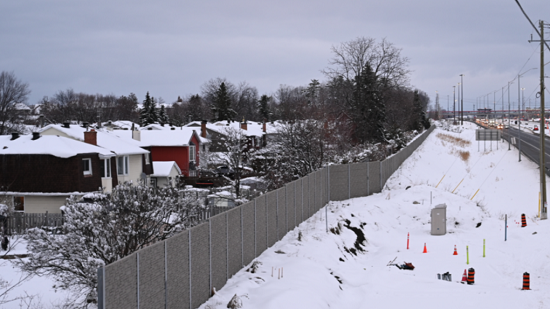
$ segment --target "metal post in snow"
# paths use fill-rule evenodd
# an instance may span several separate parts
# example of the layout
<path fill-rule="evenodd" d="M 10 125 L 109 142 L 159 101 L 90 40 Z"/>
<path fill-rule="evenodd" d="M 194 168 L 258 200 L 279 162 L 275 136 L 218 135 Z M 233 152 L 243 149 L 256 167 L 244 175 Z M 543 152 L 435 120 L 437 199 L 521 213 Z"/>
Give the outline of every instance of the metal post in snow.
<path fill-rule="evenodd" d="M 505 214 L 505 241 L 507 241 L 507 214 Z"/>

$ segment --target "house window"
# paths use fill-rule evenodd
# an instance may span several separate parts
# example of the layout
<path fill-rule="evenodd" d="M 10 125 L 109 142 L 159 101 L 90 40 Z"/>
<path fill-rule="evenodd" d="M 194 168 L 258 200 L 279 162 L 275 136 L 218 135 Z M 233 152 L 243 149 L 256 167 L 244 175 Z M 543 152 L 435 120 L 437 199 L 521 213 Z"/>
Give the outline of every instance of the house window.
<path fill-rule="evenodd" d="M 190 145 L 189 148 L 189 161 L 191 162 L 195 162 L 196 150 L 195 151 L 196 147 L 194 145 Z"/>
<path fill-rule="evenodd" d="M 84 158 L 83 160 L 82 158 L 83 166 L 83 174 L 86 175 L 92 175 L 92 163 L 90 158 Z"/>
<path fill-rule="evenodd" d="M 120 175 L 128 175 L 129 173 L 129 157 L 127 156 L 120 156 L 122 157 L 117 157 L 117 174 Z"/>
<path fill-rule="evenodd" d="M 13 199 L 14 211 L 17 211 L 24 212 L 24 197 L 20 196 L 14 196 Z"/>
<path fill-rule="evenodd" d="M 111 168 L 110 159 L 105 159 L 100 161 L 100 165 L 101 175 L 102 178 L 111 178 Z"/>
<path fill-rule="evenodd" d="M 150 155 L 151 154 L 147 153 L 145 155 L 145 163 L 146 165 L 150 164 Z"/>

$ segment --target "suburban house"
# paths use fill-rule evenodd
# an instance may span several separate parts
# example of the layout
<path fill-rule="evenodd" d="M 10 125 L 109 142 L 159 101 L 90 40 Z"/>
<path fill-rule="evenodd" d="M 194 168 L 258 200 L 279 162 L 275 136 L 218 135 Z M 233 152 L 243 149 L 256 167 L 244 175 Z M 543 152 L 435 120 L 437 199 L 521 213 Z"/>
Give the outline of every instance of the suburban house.
<path fill-rule="evenodd" d="M 175 161 L 180 169 L 183 176 L 190 177 L 196 176 L 196 172 L 200 163 L 201 147 L 208 141 L 200 138 L 194 129 L 185 127 L 165 130 L 155 130 L 151 129 L 139 130 L 116 130 L 112 131 L 126 141 L 133 140 L 143 148 L 151 152 L 151 160 L 155 162 L 164 161 Z"/>
<path fill-rule="evenodd" d="M 102 168 L 101 174 L 102 186 L 106 192 L 110 192 L 118 183 L 127 181 L 135 183 L 141 181 L 150 182 L 149 176 L 153 171 L 150 155 L 149 151 L 142 148 L 134 141 L 121 138 L 112 131 L 100 131 L 77 125 L 71 125 L 67 123 L 62 125 L 56 124 L 49 125 L 41 129 L 40 133 L 43 135 L 53 135 L 66 137 L 104 148 L 112 153 L 114 157 L 102 160 L 101 164 Z"/>
<path fill-rule="evenodd" d="M 154 172 L 151 176 L 150 174 L 152 186 L 157 187 L 163 187 L 170 186 L 175 187 L 177 184 L 177 177 L 181 174 L 181 170 L 175 161 L 156 161 L 158 162 L 153 161 L 153 166 Z"/>
<path fill-rule="evenodd" d="M 0 198 L 0 203 L 13 205 L 15 211 L 30 213 L 60 213 L 60 206 L 64 205 L 67 198 L 73 194 L 82 195 L 86 193 L 102 190 L 102 162 L 113 158 L 115 154 L 104 148 L 57 135 L 42 136 L 37 131 L 31 135 L 20 135 L 16 133 L 0 136 L 0 165 L 2 169 L 0 176 L 0 187 L 2 191 Z"/>
<path fill-rule="evenodd" d="M 200 127 L 200 136 L 211 141 L 210 151 L 215 152 L 223 151 L 222 139 L 228 135 L 228 131 L 238 132 L 246 137 L 247 141 L 243 150 L 248 151 L 265 147 L 268 135 L 268 132 L 275 132 L 273 125 L 265 122 L 261 123 L 248 121 L 240 122 L 222 121 L 211 123 L 206 122 L 208 121 L 195 121 L 185 125 L 188 127 Z"/>

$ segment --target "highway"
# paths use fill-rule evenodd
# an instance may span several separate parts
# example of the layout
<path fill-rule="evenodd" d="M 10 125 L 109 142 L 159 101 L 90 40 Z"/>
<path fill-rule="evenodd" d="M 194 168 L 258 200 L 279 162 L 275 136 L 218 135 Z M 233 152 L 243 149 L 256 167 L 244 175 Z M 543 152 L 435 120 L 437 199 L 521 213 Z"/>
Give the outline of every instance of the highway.
<path fill-rule="evenodd" d="M 507 142 L 511 141 L 512 143 L 512 148 L 515 144 L 517 148 L 521 144 L 521 156 L 523 161 L 525 156 L 540 166 L 540 137 L 538 134 L 534 134 L 530 132 L 520 131 L 518 129 L 510 127 L 509 129 L 503 129 L 502 137 L 507 141 L 506 143 L 501 143 L 498 147 L 509 147 Z M 550 138 L 546 136 L 545 143 L 545 171 L 548 176 L 550 176 Z"/>

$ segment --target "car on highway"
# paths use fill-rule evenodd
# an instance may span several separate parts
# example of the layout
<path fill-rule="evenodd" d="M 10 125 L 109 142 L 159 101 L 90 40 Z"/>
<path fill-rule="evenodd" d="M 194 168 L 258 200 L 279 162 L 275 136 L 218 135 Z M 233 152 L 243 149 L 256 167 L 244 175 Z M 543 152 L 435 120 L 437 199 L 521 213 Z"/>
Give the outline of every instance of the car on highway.
<path fill-rule="evenodd" d="M 502 124 L 498 124 L 497 129 L 504 129 L 504 125 Z"/>

